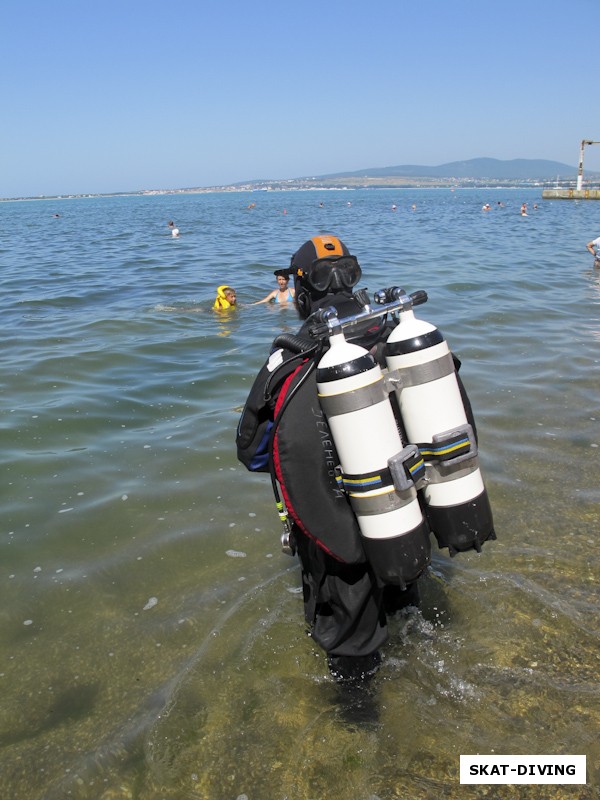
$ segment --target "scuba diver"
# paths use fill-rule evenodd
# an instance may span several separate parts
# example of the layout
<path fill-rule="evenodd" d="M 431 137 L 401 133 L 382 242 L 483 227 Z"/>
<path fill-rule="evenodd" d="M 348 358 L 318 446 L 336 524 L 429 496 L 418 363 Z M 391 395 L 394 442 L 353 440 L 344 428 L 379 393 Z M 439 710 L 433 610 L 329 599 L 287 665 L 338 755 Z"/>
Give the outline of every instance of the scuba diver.
<path fill-rule="evenodd" d="M 217 294 L 213 305 L 213 309 L 218 310 L 228 309 L 236 306 L 236 290 L 227 285 L 220 285 L 217 290 Z"/>
<path fill-rule="evenodd" d="M 441 334 L 434 326 L 413 318 L 412 305 L 418 302 L 398 288 L 379 298 L 382 311 L 372 311 L 367 291 L 354 289 L 363 275 L 357 259 L 337 236 L 314 236 L 292 256 L 290 270 L 294 277 L 296 306 L 304 322 L 298 333 L 277 336 L 268 360 L 258 373 L 236 429 L 237 458 L 251 471 L 270 472 L 278 512 L 284 528 L 283 551 L 300 557 L 305 617 L 311 636 L 325 652 L 331 676 L 339 683 L 359 683 L 376 673 L 382 661 L 380 649 L 388 638 L 386 614 L 418 603 L 417 580 L 430 564 L 429 530 L 452 553 L 473 548 L 479 551 L 484 540 L 495 538 L 489 505 L 476 462 L 476 433 L 469 403 L 456 371 L 460 362 L 451 355 Z M 427 383 L 426 391 L 448 396 L 440 399 L 458 408 L 458 420 L 444 421 L 441 436 L 426 436 L 426 443 L 403 445 L 407 438 L 393 389 L 383 390 L 386 359 L 402 359 L 405 350 L 424 365 L 409 366 L 413 384 Z M 425 471 L 433 477 L 451 499 L 428 498 L 438 507 L 427 510 L 423 493 Z M 391 341 L 402 330 L 409 331 L 409 343 Z M 344 336 L 343 323 L 352 328 L 351 335 Z M 387 309 L 403 312 L 392 316 Z M 418 336 L 410 333 L 417 324 Z"/>

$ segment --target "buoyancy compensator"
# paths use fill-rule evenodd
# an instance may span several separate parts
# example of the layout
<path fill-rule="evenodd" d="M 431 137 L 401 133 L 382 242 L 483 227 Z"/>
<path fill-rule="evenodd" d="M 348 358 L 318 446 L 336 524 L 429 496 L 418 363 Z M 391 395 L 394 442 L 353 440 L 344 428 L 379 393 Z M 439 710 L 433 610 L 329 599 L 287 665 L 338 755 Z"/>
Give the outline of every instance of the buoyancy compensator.
<path fill-rule="evenodd" d="M 280 334 L 274 341 L 271 356 L 257 375 L 240 418 L 236 439 L 239 459 L 250 471 L 270 471 L 277 510 L 283 527 L 282 542 L 284 552 L 292 554 L 294 550 L 294 538 L 290 519 L 304 533 L 335 559 L 350 564 L 366 561 L 360 531 L 347 495 L 338 481 L 337 468 L 339 460 L 328 424 L 318 400 L 316 384 L 316 365 L 324 344 L 295 334 Z"/>

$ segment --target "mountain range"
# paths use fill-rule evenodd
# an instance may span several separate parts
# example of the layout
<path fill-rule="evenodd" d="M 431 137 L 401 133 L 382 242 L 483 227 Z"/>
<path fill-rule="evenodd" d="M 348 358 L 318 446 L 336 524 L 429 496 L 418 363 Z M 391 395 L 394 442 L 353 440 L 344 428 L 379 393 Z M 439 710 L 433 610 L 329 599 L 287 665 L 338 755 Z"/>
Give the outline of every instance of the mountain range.
<path fill-rule="evenodd" d="M 560 162 L 538 159 L 524 159 L 502 160 L 491 158 L 476 158 L 463 161 L 457 161 L 434 166 L 404 165 L 365 169 L 351 172 L 337 173 L 319 176 L 325 179 L 337 179 L 342 177 L 363 178 L 399 177 L 496 179 L 511 180 L 525 180 L 565 178 L 572 178 L 577 176 L 577 168 Z"/>
<path fill-rule="evenodd" d="M 218 190 L 293 189 L 328 188 L 394 188 L 454 186 L 467 187 L 487 186 L 491 183 L 504 186 L 540 185 L 570 187 L 574 186 L 579 168 L 560 162 L 541 159 L 521 159 L 503 160 L 485 157 L 446 163 L 436 166 L 412 165 L 399 165 L 292 178 L 261 179 L 239 182 L 226 187 L 218 187 Z M 586 183 L 600 183 L 600 172 L 584 170 Z"/>

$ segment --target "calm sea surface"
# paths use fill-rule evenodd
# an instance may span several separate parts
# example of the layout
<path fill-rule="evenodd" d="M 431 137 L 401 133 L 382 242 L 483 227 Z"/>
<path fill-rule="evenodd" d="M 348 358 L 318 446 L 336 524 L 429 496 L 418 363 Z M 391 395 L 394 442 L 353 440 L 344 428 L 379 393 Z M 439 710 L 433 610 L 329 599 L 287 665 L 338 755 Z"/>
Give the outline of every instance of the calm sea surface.
<path fill-rule="evenodd" d="M 98 198 L 0 203 L 0 321 L 2 327 L 0 441 L 0 795 L 1 799 L 284 800 L 435 798 L 591 798 L 600 796 L 600 544 L 600 277 L 584 244 L 600 234 L 600 202 L 542 201 L 540 190 L 341 191 Z M 338 233 L 359 258 L 369 291 L 391 285 L 428 290 L 429 300 L 416 314 L 440 327 L 458 357 L 478 422 L 482 465 L 493 508 L 499 541 L 453 559 L 435 548 L 432 569 L 421 581 L 422 608 L 392 618 L 384 665 L 365 698 L 343 697 L 328 675 L 324 656 L 305 633 L 297 562 L 279 552 L 280 529 L 267 476 L 249 474 L 235 459 L 234 436 L 240 408 L 275 334 L 299 327 L 294 309 L 247 305 L 276 287 L 272 269 L 285 266 L 298 246 L 318 232 Z M 587 754 L 588 786 L 471 787 L 459 785 L 459 754 Z M 210 308 L 220 283 L 234 284 L 241 307 L 219 315 Z M 166 226 L 173 218 L 182 234 L 174 240 Z M 518 213 L 523 200 L 529 202 L 529 217 Z"/>

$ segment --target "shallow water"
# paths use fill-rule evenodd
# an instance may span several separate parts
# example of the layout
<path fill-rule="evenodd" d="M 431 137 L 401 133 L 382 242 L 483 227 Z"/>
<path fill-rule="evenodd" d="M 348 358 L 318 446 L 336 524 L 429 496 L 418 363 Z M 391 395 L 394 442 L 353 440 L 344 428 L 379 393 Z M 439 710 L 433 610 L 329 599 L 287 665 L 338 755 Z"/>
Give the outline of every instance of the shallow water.
<path fill-rule="evenodd" d="M 0 203 L 2 365 L 0 554 L 0 795 L 9 798 L 178 798 L 357 798 L 585 798 L 598 796 L 600 746 L 598 531 L 600 277 L 584 244 L 598 234 L 598 203 L 543 201 L 538 190 L 496 189 L 215 194 Z M 478 423 L 481 459 L 499 540 L 452 559 L 435 549 L 432 569 L 421 581 L 422 607 L 394 617 L 382 669 L 366 695 L 344 697 L 328 676 L 324 656 L 305 634 L 297 563 L 279 552 L 279 527 L 267 477 L 248 473 L 236 461 L 233 439 L 241 405 L 275 334 L 299 327 L 294 310 L 246 305 L 274 288 L 273 273 L 304 240 L 321 231 L 336 231 L 359 257 L 369 290 L 397 284 L 430 294 L 417 314 L 440 327 L 459 358 Z M 587 754 L 588 786 L 459 786 L 459 754 Z M 216 285 L 235 284 L 242 307 L 219 316 L 210 309 Z M 174 218 L 182 234 L 174 240 L 165 225 Z M 528 218 L 518 214 L 523 199 L 531 206 Z"/>

